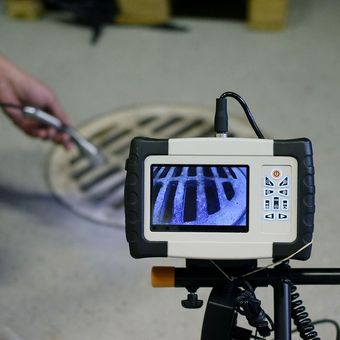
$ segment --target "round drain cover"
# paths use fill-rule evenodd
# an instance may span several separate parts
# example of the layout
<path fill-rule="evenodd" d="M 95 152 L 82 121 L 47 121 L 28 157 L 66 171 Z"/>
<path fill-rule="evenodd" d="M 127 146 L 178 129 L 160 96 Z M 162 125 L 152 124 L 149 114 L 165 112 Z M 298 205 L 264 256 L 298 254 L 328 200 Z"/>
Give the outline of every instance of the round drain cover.
<path fill-rule="evenodd" d="M 143 136 L 157 138 L 202 137 L 214 136 L 213 124 L 214 112 L 213 108 L 179 105 L 155 105 L 151 106 L 141 106 L 122 109 L 95 119 L 79 128 L 80 133 L 87 138 L 99 148 L 109 160 L 107 164 L 96 167 L 92 167 L 88 160 L 82 157 L 75 148 L 71 152 L 67 152 L 61 147 L 56 147 L 51 156 L 49 164 L 49 183 L 52 191 L 60 200 L 77 213 L 96 222 L 123 227 L 125 223 L 124 218 L 124 202 L 125 160 L 128 156 L 130 141 L 134 136 Z M 229 116 L 230 135 L 242 137 L 253 137 L 254 135 L 245 117 L 232 115 Z"/>

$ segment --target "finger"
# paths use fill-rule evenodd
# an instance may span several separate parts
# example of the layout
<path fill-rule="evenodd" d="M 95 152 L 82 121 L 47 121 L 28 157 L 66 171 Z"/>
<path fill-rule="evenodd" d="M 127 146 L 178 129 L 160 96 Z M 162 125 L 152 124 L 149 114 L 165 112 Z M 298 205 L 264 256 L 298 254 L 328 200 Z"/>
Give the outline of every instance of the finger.
<path fill-rule="evenodd" d="M 46 127 L 40 123 L 32 119 L 21 117 L 17 119 L 16 118 L 16 122 L 22 129 L 29 130 L 42 129 L 46 129 Z"/>
<path fill-rule="evenodd" d="M 68 117 L 68 116 L 59 103 L 57 99 L 53 96 L 52 97 L 49 101 L 46 106 L 46 109 L 52 114 L 61 120 L 64 124 L 68 126 L 70 125 L 70 121 Z"/>
<path fill-rule="evenodd" d="M 56 129 L 55 129 L 51 127 L 47 129 L 47 132 L 48 138 L 53 140 L 53 139 L 57 133 Z"/>
<path fill-rule="evenodd" d="M 63 145 L 67 151 L 69 149 L 71 144 L 69 136 L 64 133 L 59 133 L 54 136 L 53 141 L 57 144 Z"/>
<path fill-rule="evenodd" d="M 15 122 L 16 125 L 23 130 L 26 134 L 42 139 L 46 140 L 47 139 L 53 139 L 53 138 L 56 133 L 55 129 L 51 128 L 47 128 L 43 125 L 37 122 L 24 119 Z"/>
<path fill-rule="evenodd" d="M 69 141 L 63 141 L 62 140 L 61 145 L 63 145 L 66 151 L 70 151 L 72 148 L 73 147 L 73 143 Z"/>
<path fill-rule="evenodd" d="M 43 139 L 47 139 L 49 138 L 48 134 L 48 130 L 46 129 L 37 129 L 36 132 L 36 136 L 39 138 Z"/>
<path fill-rule="evenodd" d="M 41 138 L 41 131 L 38 129 L 22 129 L 23 132 L 30 137 L 39 138 Z"/>
<path fill-rule="evenodd" d="M 56 138 L 57 134 L 57 133 L 52 127 L 52 130 L 44 128 L 37 128 L 23 129 L 25 128 L 21 129 L 29 136 L 39 138 L 43 140 L 50 140 L 59 144 L 63 144 L 62 142 L 62 138 Z"/>
<path fill-rule="evenodd" d="M 70 150 L 72 148 L 73 144 L 73 143 L 69 135 L 65 133 L 62 136 L 62 142 L 66 150 Z"/>

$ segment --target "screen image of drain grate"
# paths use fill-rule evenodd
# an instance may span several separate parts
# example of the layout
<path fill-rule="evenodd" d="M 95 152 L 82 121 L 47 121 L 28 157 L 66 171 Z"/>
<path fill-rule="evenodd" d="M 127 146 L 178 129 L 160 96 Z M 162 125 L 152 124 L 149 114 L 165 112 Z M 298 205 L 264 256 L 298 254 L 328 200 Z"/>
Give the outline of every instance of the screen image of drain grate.
<path fill-rule="evenodd" d="M 169 165 L 153 164 L 151 168 L 151 231 L 174 231 L 209 232 L 213 231 L 234 232 L 248 232 L 248 207 L 249 167 L 245 165 Z"/>

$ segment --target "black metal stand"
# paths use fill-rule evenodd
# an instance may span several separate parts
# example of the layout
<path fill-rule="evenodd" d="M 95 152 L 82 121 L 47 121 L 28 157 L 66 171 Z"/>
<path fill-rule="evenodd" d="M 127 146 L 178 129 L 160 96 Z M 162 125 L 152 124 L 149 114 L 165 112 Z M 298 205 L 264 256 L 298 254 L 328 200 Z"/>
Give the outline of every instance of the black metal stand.
<path fill-rule="evenodd" d="M 236 309 L 236 290 L 240 285 L 237 279 L 231 281 L 217 268 L 207 261 L 187 261 L 187 268 L 175 268 L 175 287 L 186 287 L 190 292 L 194 292 L 201 287 L 211 287 L 213 288 L 208 301 L 204 318 L 202 330 L 201 340 L 224 340 L 251 339 L 251 331 L 239 328 L 236 325 L 237 314 Z M 244 278 L 255 288 L 262 287 L 273 286 L 274 292 L 274 332 L 275 340 L 291 340 L 291 284 L 298 285 L 340 285 L 340 268 L 327 268 L 323 269 L 319 268 L 292 269 L 285 265 L 281 265 L 271 269 L 265 269 L 250 275 Z M 237 265 L 237 261 L 230 264 L 229 262 L 215 261 L 218 265 L 228 276 L 237 278 L 249 272 L 249 267 L 254 268 L 254 262 L 245 264 Z"/>
<path fill-rule="evenodd" d="M 291 293 L 290 284 L 291 284 L 288 280 L 284 279 L 273 285 L 274 289 L 274 328 L 275 340 L 285 339 L 290 340 L 291 338 Z"/>

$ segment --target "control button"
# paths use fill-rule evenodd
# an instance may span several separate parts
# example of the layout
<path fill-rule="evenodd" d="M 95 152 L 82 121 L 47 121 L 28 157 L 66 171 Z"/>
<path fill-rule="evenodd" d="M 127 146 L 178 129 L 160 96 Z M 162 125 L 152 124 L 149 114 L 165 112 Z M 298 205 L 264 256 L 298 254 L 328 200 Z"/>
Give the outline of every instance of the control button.
<path fill-rule="evenodd" d="M 288 215 L 286 214 L 279 213 L 278 215 L 278 219 L 281 220 L 287 220 L 288 219 Z"/>
<path fill-rule="evenodd" d="M 275 218 L 274 217 L 274 213 L 268 213 L 270 214 L 265 214 L 264 217 L 266 220 L 274 220 Z"/>
<path fill-rule="evenodd" d="M 282 210 L 288 210 L 288 200 L 284 199 L 283 201 L 282 199 Z"/>
<path fill-rule="evenodd" d="M 270 200 L 268 199 L 267 198 L 264 202 L 264 208 L 265 210 L 269 210 L 270 208 Z"/>
<path fill-rule="evenodd" d="M 287 189 L 282 189 L 278 191 L 280 195 L 287 196 L 288 196 L 289 192 L 289 190 Z"/>
<path fill-rule="evenodd" d="M 280 198 L 276 196 L 275 198 L 274 196 L 273 203 L 273 209 L 275 210 L 279 210 L 280 208 Z"/>
<path fill-rule="evenodd" d="M 271 175 L 274 179 L 280 179 L 282 175 L 282 174 L 281 170 L 277 169 L 273 169 L 275 170 L 272 170 Z"/>
<path fill-rule="evenodd" d="M 288 176 L 287 176 L 279 183 L 279 187 L 285 187 L 289 185 L 288 178 Z"/>
<path fill-rule="evenodd" d="M 265 186 L 267 186 L 274 187 L 274 183 L 267 177 L 265 177 Z"/>
<path fill-rule="evenodd" d="M 274 190 L 269 189 L 265 189 L 264 193 L 266 195 L 264 196 L 269 196 L 273 194 L 274 192 Z"/>

